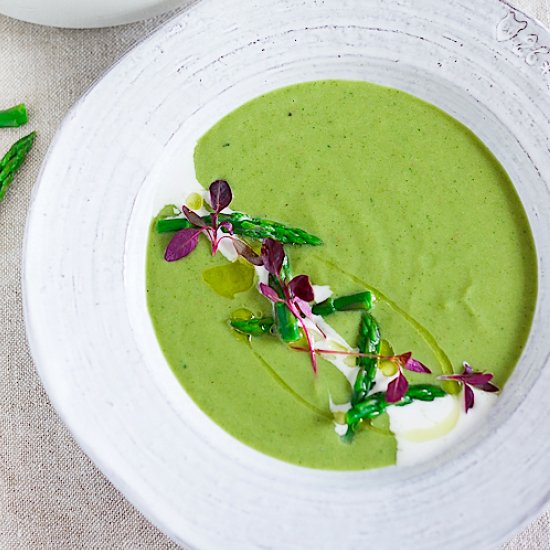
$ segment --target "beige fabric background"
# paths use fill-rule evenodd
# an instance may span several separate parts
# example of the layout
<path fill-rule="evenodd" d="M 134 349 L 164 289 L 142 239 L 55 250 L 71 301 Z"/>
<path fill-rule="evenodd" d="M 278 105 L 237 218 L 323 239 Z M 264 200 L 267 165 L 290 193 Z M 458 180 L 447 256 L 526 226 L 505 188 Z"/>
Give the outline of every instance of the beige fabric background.
<path fill-rule="evenodd" d="M 68 548 L 105 549 L 166 549 L 177 547 L 144 519 L 104 477 L 76 445 L 52 408 L 38 378 L 27 348 L 21 302 L 20 277 L 20 260 L 24 226 L 31 189 L 52 136 L 67 110 L 100 74 L 129 48 L 165 20 L 167 16 L 115 29 L 84 31 L 49 29 L 22 23 L 0 16 L 0 108 L 24 101 L 30 106 L 31 122 L 29 127 L 39 131 L 39 137 L 30 159 L 0 207 L 0 549 Z M 506 545 L 502 550 L 550 550 L 550 514 L 546 513 L 529 528 Z M 546 23 L 550 23 L 550 0 L 516 0 L 517 5 Z M 0 135 L 0 151 L 4 151 L 25 130 L 1 130 Z"/>

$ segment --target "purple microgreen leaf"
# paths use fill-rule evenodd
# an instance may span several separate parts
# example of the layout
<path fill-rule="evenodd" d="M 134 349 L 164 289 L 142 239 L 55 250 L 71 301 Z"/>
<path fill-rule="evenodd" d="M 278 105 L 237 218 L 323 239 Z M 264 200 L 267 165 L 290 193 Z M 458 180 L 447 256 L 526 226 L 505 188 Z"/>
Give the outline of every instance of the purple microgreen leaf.
<path fill-rule="evenodd" d="M 310 281 L 309 276 L 305 275 L 298 275 L 289 282 L 288 286 L 293 294 L 300 299 L 306 302 L 312 302 L 314 299 L 314 291 Z"/>
<path fill-rule="evenodd" d="M 248 245 L 242 241 L 237 239 L 233 239 L 233 245 L 237 254 L 253 265 L 258 266 L 262 266 L 263 264 L 262 258 Z"/>
<path fill-rule="evenodd" d="M 406 362 L 410 360 L 412 356 L 412 352 L 407 352 L 400 355 L 395 356 L 395 358 L 401 366 L 404 366 Z"/>
<path fill-rule="evenodd" d="M 263 241 L 261 253 L 264 266 L 268 272 L 278 278 L 279 278 L 285 257 L 285 253 L 283 245 L 279 241 L 269 238 Z"/>
<path fill-rule="evenodd" d="M 314 320 L 314 315 L 310 306 L 309 303 L 299 298 L 294 298 L 293 302 L 294 302 L 298 310 L 307 318 Z"/>
<path fill-rule="evenodd" d="M 412 372 L 420 373 L 431 374 L 431 370 L 421 362 L 413 358 L 411 353 L 409 352 L 398 357 L 403 367 L 404 368 Z"/>
<path fill-rule="evenodd" d="M 166 248 L 165 255 L 165 260 L 169 262 L 176 261 L 187 256 L 197 247 L 199 235 L 203 230 L 201 229 L 188 228 L 178 231 L 173 237 Z"/>
<path fill-rule="evenodd" d="M 463 383 L 465 385 L 469 385 L 488 392 L 496 392 L 500 391 L 498 387 L 490 382 L 494 377 L 493 373 L 474 371 L 473 369 L 468 363 L 464 363 L 464 369 L 462 374 L 442 375 L 437 378 L 443 380 L 451 380 Z"/>
<path fill-rule="evenodd" d="M 299 298 L 295 297 L 292 301 L 301 314 L 312 321 L 319 332 L 324 339 L 328 338 L 325 332 L 317 322 L 314 315 L 311 307 L 309 303 Z"/>
<path fill-rule="evenodd" d="M 217 232 L 218 228 L 218 214 L 215 212 L 214 211 L 211 215 L 211 227 L 214 232 Z"/>
<path fill-rule="evenodd" d="M 469 410 L 474 407 L 475 398 L 474 393 L 471 387 L 466 384 L 464 384 L 464 393 L 465 407 L 465 411 L 467 414 Z"/>
<path fill-rule="evenodd" d="M 232 200 L 232 192 L 230 187 L 227 181 L 223 180 L 216 180 L 211 184 L 209 188 L 210 198 L 211 205 L 215 213 L 220 213 L 223 209 L 228 207 Z"/>
<path fill-rule="evenodd" d="M 474 372 L 472 367 L 466 362 L 464 362 L 463 365 L 463 374 L 471 374 Z"/>
<path fill-rule="evenodd" d="M 471 385 L 477 387 L 485 384 L 490 382 L 493 378 L 493 374 L 489 373 L 474 372 L 470 374 L 463 374 L 462 377 L 463 382 Z"/>
<path fill-rule="evenodd" d="M 232 223 L 228 221 L 223 221 L 219 226 L 219 228 L 221 228 L 225 229 L 226 232 L 230 234 L 233 234 L 233 227 Z"/>
<path fill-rule="evenodd" d="M 389 403 L 396 403 L 400 401 L 405 395 L 408 389 L 409 385 L 408 381 L 401 371 L 399 371 L 399 375 L 393 380 L 388 384 L 385 400 Z"/>
<path fill-rule="evenodd" d="M 464 384 L 468 384 L 484 391 L 493 393 L 501 390 L 495 385 L 490 382 L 495 376 L 489 372 L 484 372 L 474 371 L 472 367 L 466 362 L 463 363 L 464 369 L 462 375 L 459 375 L 461 380 Z"/>
<path fill-rule="evenodd" d="M 497 392 L 501 391 L 500 390 L 497 386 L 489 382 L 487 382 L 487 383 L 475 386 L 479 389 L 483 391 L 492 393 Z"/>
<path fill-rule="evenodd" d="M 185 205 L 182 206 L 182 211 L 189 222 L 198 227 L 204 228 L 208 227 L 205 221 L 197 213 L 190 209 Z"/>
<path fill-rule="evenodd" d="M 277 293 L 274 289 L 262 282 L 259 285 L 260 292 L 268 299 L 273 302 L 282 302 L 283 300 L 279 297 Z"/>

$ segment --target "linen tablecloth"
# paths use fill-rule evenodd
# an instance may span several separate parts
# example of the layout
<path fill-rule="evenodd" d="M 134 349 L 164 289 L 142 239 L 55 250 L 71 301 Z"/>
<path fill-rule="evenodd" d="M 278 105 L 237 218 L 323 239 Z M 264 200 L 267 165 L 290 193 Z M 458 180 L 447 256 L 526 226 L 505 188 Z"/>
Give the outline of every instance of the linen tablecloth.
<path fill-rule="evenodd" d="M 165 16 L 124 27 L 83 31 L 51 29 L 24 23 L 0 16 L 0 107 L 6 107 L 24 100 L 29 105 L 31 121 L 28 127 L 39 131 L 39 136 L 29 161 L 17 178 L 0 208 L 0 549 L 39 548 L 113 548 L 160 549 L 177 548 L 172 542 L 141 516 L 92 464 L 75 443 L 51 406 L 39 380 L 27 347 L 21 300 L 20 275 L 21 252 L 25 220 L 32 187 L 51 139 L 68 109 L 102 72 L 129 48 L 169 17 Z M 504 546 L 502 550 L 550 550 L 550 513 L 545 513 L 535 523 Z M 515 5 L 549 25 L 550 21 L 550 0 L 516 0 Z M 0 131 L 0 151 L 4 151 L 23 133 L 21 129 Z"/>

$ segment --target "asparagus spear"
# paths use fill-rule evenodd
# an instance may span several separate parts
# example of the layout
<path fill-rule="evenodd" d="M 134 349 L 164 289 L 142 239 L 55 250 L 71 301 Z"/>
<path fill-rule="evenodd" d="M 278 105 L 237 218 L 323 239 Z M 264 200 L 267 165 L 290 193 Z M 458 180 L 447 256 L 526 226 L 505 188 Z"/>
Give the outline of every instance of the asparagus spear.
<path fill-rule="evenodd" d="M 373 387 L 378 361 L 376 357 L 357 357 L 356 364 L 360 369 L 354 384 L 351 405 L 355 405 L 364 400 Z M 357 345 L 360 353 L 378 354 L 380 349 L 380 331 L 378 323 L 373 316 L 366 312 L 364 312 L 361 317 L 358 341 Z"/>
<path fill-rule="evenodd" d="M 389 406 L 405 406 L 417 401 L 423 401 L 428 402 L 443 397 L 448 394 L 438 386 L 426 384 L 420 384 L 418 385 L 411 385 L 403 398 L 398 403 L 388 403 L 385 398 L 385 392 L 379 392 L 369 396 L 359 403 L 355 404 L 346 414 L 346 422 L 349 427 L 344 437 L 349 442 L 357 430 L 360 422 L 364 420 L 374 419 L 384 413 Z"/>
<path fill-rule="evenodd" d="M 299 329 L 298 322 L 295 317 L 284 303 L 275 303 L 273 306 L 277 329 L 279 335 L 284 342 L 289 343 L 295 342 L 301 339 L 302 336 Z"/>
<path fill-rule="evenodd" d="M 291 343 L 299 340 L 302 336 L 299 327 L 298 321 L 289 309 L 285 303 L 273 303 L 273 310 L 276 328 L 279 335 L 284 342 Z M 281 273 L 282 280 L 290 280 L 292 277 L 288 256 L 285 256 Z M 278 292 L 279 297 L 284 298 L 284 294 L 280 284 L 273 275 L 269 275 L 269 285 Z"/>
<path fill-rule="evenodd" d="M 368 311 L 372 309 L 373 301 L 372 292 L 366 291 L 361 293 L 335 298 L 331 297 L 321 303 L 314 305 L 312 309 L 313 313 L 317 315 L 326 316 L 339 311 L 364 310 Z"/>
<path fill-rule="evenodd" d="M 0 111 L 0 127 L 18 127 L 23 125 L 28 122 L 28 117 L 26 107 L 24 104 L 20 104 L 8 109 Z"/>
<path fill-rule="evenodd" d="M 12 146 L 0 161 L 0 202 L 4 197 L 8 188 L 14 178 L 15 174 L 22 165 L 33 144 L 36 134 L 34 131 L 32 133 L 22 138 L 12 145 Z"/>
<path fill-rule="evenodd" d="M 289 227 L 278 222 L 255 217 L 250 217 L 245 214 L 238 212 L 234 212 L 230 214 L 218 214 L 219 222 L 231 222 L 233 233 L 240 236 L 251 238 L 257 240 L 263 240 L 267 238 L 272 238 L 284 244 L 304 244 L 316 246 L 323 244 L 321 239 L 301 229 Z M 158 221 L 156 227 L 158 233 L 174 232 L 186 228 L 195 227 L 185 218 L 172 218 Z M 211 215 L 202 216 L 202 219 L 207 225 L 212 225 Z M 227 232 L 226 228 L 221 229 Z"/>
<path fill-rule="evenodd" d="M 241 333 L 253 336 L 259 336 L 270 333 L 274 323 L 273 317 L 265 317 L 263 318 L 256 318 L 241 320 L 243 319 L 231 319 L 230 324 L 232 328 Z"/>

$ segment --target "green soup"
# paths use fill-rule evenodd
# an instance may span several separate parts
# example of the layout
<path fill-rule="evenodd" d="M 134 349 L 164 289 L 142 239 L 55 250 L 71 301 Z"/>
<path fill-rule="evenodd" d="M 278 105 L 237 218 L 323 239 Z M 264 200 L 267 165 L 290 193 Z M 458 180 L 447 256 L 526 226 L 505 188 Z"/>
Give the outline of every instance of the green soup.
<path fill-rule="evenodd" d="M 324 239 L 322 247 L 287 247 L 294 273 L 308 273 L 316 285 L 329 285 L 336 296 L 374 288 L 379 298 L 375 311 L 384 335 L 399 351 L 411 351 L 437 375 L 449 364 L 458 372 L 464 361 L 495 374 L 496 385 L 503 386 L 518 360 L 529 331 L 536 298 L 536 256 L 528 222 L 509 177 L 494 157 L 468 129 L 435 107 L 403 92 L 363 82 L 317 81 L 277 90 L 251 101 L 222 119 L 196 144 L 195 157 L 196 178 L 205 188 L 215 179 L 227 179 L 234 192 L 233 209 L 300 227 Z M 308 355 L 292 351 L 275 338 L 263 337 L 248 343 L 229 329 L 227 321 L 239 307 L 270 315 L 270 305 L 254 288 L 223 297 L 204 281 L 204 272 L 229 263 L 219 254 L 213 258 L 205 238 L 193 254 L 173 264 L 162 260 L 170 236 L 151 233 L 148 246 L 147 285 L 149 310 L 164 354 L 184 388 L 206 414 L 232 435 L 258 450 L 289 462 L 316 468 L 344 470 L 374 468 L 396 463 L 396 444 L 383 415 L 372 430 L 364 430 L 347 446 L 336 436 L 328 401 L 348 402 L 350 389 L 345 377 L 330 363 L 319 360 L 319 375 L 314 378 Z M 353 346 L 356 340 L 358 313 L 332 316 L 329 323 Z M 421 381 L 434 381 L 424 374 Z"/>

